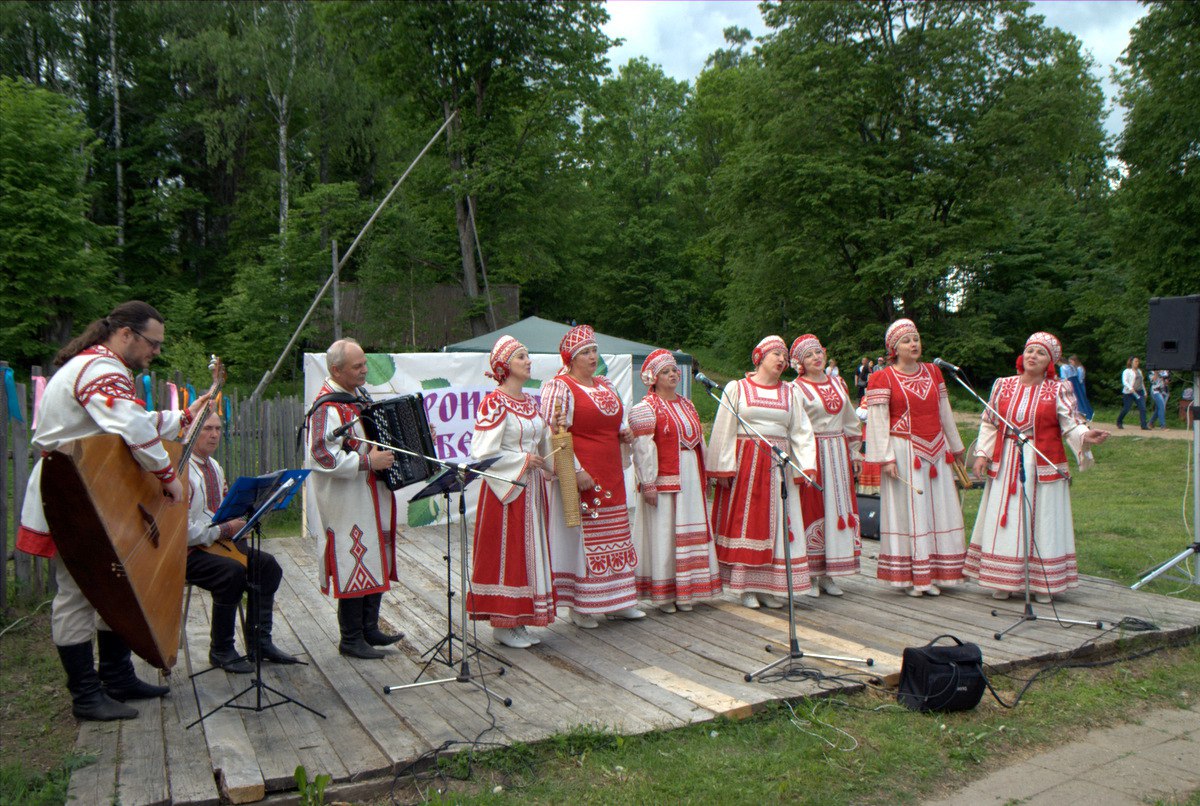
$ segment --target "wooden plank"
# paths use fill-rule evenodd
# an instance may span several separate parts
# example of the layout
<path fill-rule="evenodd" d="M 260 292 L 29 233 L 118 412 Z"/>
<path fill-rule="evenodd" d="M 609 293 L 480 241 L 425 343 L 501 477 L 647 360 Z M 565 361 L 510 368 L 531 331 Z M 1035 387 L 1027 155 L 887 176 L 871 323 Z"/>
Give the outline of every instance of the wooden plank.
<path fill-rule="evenodd" d="M 405 762 L 448 739 L 458 740 L 464 738 L 424 704 L 413 714 L 400 715 L 383 696 L 382 692 L 364 684 L 355 664 L 367 661 L 351 661 L 338 653 L 336 620 L 333 605 L 313 584 L 312 577 L 301 572 L 289 551 L 279 551 L 276 556 L 284 570 L 283 582 L 277 595 L 278 610 L 286 616 L 289 625 L 306 650 L 315 670 L 324 677 L 331 695 L 321 704 L 309 703 L 327 713 L 338 707 L 345 708 L 392 765 Z"/>
<path fill-rule="evenodd" d="M 75 756 L 94 756 L 95 760 L 90 764 L 73 772 L 68 788 L 66 802 L 76 806 L 108 806 L 116 801 L 117 770 L 120 726 L 120 722 L 81 722 L 74 750 Z"/>
<path fill-rule="evenodd" d="M 885 674 L 892 670 L 899 670 L 900 656 L 882 651 L 878 648 L 853 641 L 842 639 L 830 634 L 804 625 L 797 618 L 796 635 L 804 649 L 814 654 L 836 655 L 845 657 L 871 659 L 875 662 L 873 667 Z M 768 638 L 787 650 L 790 639 L 789 627 L 786 616 L 781 610 L 781 616 L 751 609 L 726 601 L 713 603 L 714 608 L 774 630 L 777 634 Z M 858 670 L 867 669 L 865 665 L 836 661 L 836 665 L 849 666 Z"/>
<path fill-rule="evenodd" d="M 156 806 L 170 802 L 163 728 L 163 699 L 156 698 L 129 703 L 140 712 L 136 719 L 121 722 L 120 753 L 117 771 L 117 801 L 124 806 Z M 159 673 L 139 658 L 135 658 L 134 663 L 138 675 L 142 680 L 158 684 Z M 183 696 L 184 692 L 172 692 L 168 697 Z"/>
<path fill-rule="evenodd" d="M 652 666 L 659 667 L 731 696 L 757 705 L 776 698 L 777 690 L 766 690 L 761 686 L 744 681 L 744 672 L 714 664 L 699 655 L 668 645 L 664 646 L 641 621 L 633 622 L 610 622 L 589 633 L 612 648 L 619 647 L 639 661 L 639 666 Z M 790 689 L 788 696 L 798 696 L 814 692 L 815 688 L 811 684 L 787 682 L 782 684 Z"/>
<path fill-rule="evenodd" d="M 714 713 L 730 718 L 744 718 L 750 716 L 753 710 L 752 703 L 741 700 L 658 667 L 646 667 L 642 669 L 635 669 L 633 673 Z"/>
<path fill-rule="evenodd" d="M 280 721 L 290 736 L 298 755 L 298 760 L 311 774 L 326 773 L 338 781 L 384 774 L 392 770 L 391 762 L 345 708 L 324 708 L 329 696 L 327 682 L 321 674 L 310 666 L 271 665 L 273 676 L 280 678 L 277 687 L 300 702 L 325 714 L 325 720 L 293 703 L 278 708 Z M 274 629 L 274 643 L 285 651 L 304 650 L 302 643 L 293 633 L 286 619 L 276 617 Z"/>
<path fill-rule="evenodd" d="M 203 730 L 199 725 L 187 731 L 184 727 L 195 718 L 191 687 L 184 669 L 177 668 L 172 677 L 172 692 L 163 704 L 163 738 L 166 746 L 165 755 L 170 798 L 173 803 L 191 806 L 215 806 L 219 801 L 219 794 L 213 774 L 213 768 Z"/>
<path fill-rule="evenodd" d="M 223 800 L 233 803 L 246 803 L 261 800 L 265 795 L 266 789 L 254 747 L 249 738 L 240 714 L 236 709 L 223 708 L 210 715 L 201 723 L 189 730 L 203 730 L 218 790 Z M 194 678 L 201 710 L 191 716 L 190 722 L 232 697 L 235 692 L 234 685 L 226 672 L 216 669 Z M 209 642 L 208 636 L 189 629 L 186 636 L 195 667 L 206 668 Z M 194 594 L 189 615 L 189 623 L 199 609 L 207 621 L 208 599 Z"/>
<path fill-rule="evenodd" d="M 468 626 L 467 636 L 478 646 L 503 658 L 511 670 L 500 680 L 488 677 L 488 685 L 499 693 L 511 692 L 514 702 L 512 712 L 537 729 L 539 738 L 548 729 L 552 732 L 564 725 L 579 725 L 588 719 L 588 713 L 576 705 L 575 697 L 591 699 L 591 687 L 573 680 L 570 674 L 538 657 L 539 650 L 523 651 L 500 646 L 486 640 L 491 629 L 473 620 Z M 444 590 L 434 590 L 430 587 L 411 588 L 401 583 L 385 596 L 385 612 L 391 611 L 396 624 L 416 626 L 414 616 L 418 613 L 435 614 L 428 622 L 435 629 L 419 636 L 410 630 L 409 641 L 419 638 L 418 646 L 431 645 L 445 635 L 446 626 Z M 401 554 L 416 557 L 408 567 L 407 578 L 419 572 L 427 579 L 431 578 L 432 570 L 420 564 L 423 554 Z M 505 733 L 519 730 L 506 720 Z M 421 547 L 408 545 L 403 552 L 417 552 Z M 406 618 L 399 618 L 402 602 L 407 608 Z M 484 668 L 495 668 L 495 663 L 487 663 Z M 444 578 L 439 584 L 444 587 Z"/>

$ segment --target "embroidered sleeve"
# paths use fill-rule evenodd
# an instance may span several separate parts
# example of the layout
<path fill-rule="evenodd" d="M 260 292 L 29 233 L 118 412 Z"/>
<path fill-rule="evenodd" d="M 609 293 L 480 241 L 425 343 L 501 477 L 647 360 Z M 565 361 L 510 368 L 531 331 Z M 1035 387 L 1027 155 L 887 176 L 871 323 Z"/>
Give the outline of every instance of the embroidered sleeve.
<path fill-rule="evenodd" d="M 1094 458 L 1089 446 L 1083 443 L 1083 438 L 1089 429 L 1084 418 L 1079 414 L 1071 383 L 1057 383 L 1059 388 L 1056 397 L 1057 419 L 1063 438 L 1076 456 L 1078 466 L 1081 471 L 1089 469 L 1094 465 Z"/>
<path fill-rule="evenodd" d="M 656 481 L 658 474 L 658 466 L 657 447 L 654 441 L 654 436 L 656 425 L 656 416 L 654 408 L 650 402 L 644 400 L 631 408 L 629 414 L 630 426 L 634 436 L 632 447 L 632 461 L 642 491 L 652 491 L 656 489 Z"/>
<path fill-rule="evenodd" d="M 366 452 L 344 451 L 341 447 L 341 437 L 333 437 L 333 432 L 343 424 L 341 415 L 336 406 L 331 403 L 320 406 L 313 414 L 309 430 L 309 449 L 313 472 L 349 480 L 360 472 L 369 471 L 369 463 Z"/>
<path fill-rule="evenodd" d="M 982 416 L 974 453 L 975 457 L 984 456 L 990 460 L 993 455 L 998 434 L 996 416 L 986 409 Z M 1004 382 L 1002 378 L 994 382 L 988 401 L 988 405 L 993 408 L 998 408 L 1001 390 Z"/>
<path fill-rule="evenodd" d="M 722 403 L 718 407 L 712 430 L 706 457 L 707 470 L 711 476 L 719 478 L 731 478 L 736 475 L 737 439 L 738 422 L 730 409 L 737 410 L 740 400 L 740 386 L 737 380 L 728 383 L 722 393 Z"/>
<path fill-rule="evenodd" d="M 933 365 L 927 365 L 937 385 L 939 414 L 942 430 L 946 437 L 948 447 L 952 454 L 964 451 L 964 447 L 950 404 L 946 384 L 939 368 Z"/>
<path fill-rule="evenodd" d="M 789 446 L 793 459 L 802 470 L 815 470 L 817 466 L 817 456 L 815 439 L 812 425 L 799 394 L 796 388 L 797 384 L 791 384 L 790 394 L 794 395 L 791 409 L 791 424 L 789 430 Z"/>
<path fill-rule="evenodd" d="M 549 424 L 554 423 L 554 410 L 556 404 L 560 406 L 564 419 L 564 427 L 569 429 L 573 423 L 573 397 L 566 383 L 558 378 L 550 380 L 543 388 L 541 398 L 541 416 Z"/>
<path fill-rule="evenodd" d="M 98 358 L 86 365 L 77 377 L 74 390 L 75 398 L 103 431 L 121 436 L 129 446 L 136 461 L 146 470 L 154 473 L 164 485 L 175 479 L 176 473 L 162 443 L 159 429 L 162 419 L 158 413 L 147 411 L 142 402 L 135 397 L 132 378 L 115 359 Z"/>

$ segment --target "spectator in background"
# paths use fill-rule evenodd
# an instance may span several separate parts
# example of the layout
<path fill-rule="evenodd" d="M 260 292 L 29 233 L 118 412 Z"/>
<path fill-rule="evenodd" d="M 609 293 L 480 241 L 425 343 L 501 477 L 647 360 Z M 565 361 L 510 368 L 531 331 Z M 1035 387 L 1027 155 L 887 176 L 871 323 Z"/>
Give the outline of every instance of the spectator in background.
<path fill-rule="evenodd" d="M 871 371 L 874 373 L 883 370 L 885 367 L 884 357 L 880 356 L 876 360 L 874 365 Z"/>
<path fill-rule="evenodd" d="M 829 359 L 825 372 L 828 376 L 836 378 L 841 376 L 836 359 Z"/>
<path fill-rule="evenodd" d="M 1085 380 L 1086 370 L 1077 356 L 1073 354 L 1068 359 L 1067 363 L 1074 371 L 1069 380 L 1076 398 L 1077 409 L 1089 422 L 1094 418 L 1094 411 L 1087 396 Z M 1065 377 L 1060 373 L 1060 377 Z"/>
<path fill-rule="evenodd" d="M 870 375 L 872 371 L 871 363 L 868 357 L 863 356 L 859 366 L 855 371 L 855 381 L 857 396 L 857 400 L 861 402 L 865 394 Z"/>
<path fill-rule="evenodd" d="M 1150 420 L 1150 425 L 1153 429 L 1156 419 L 1160 428 L 1166 428 L 1165 415 L 1166 403 L 1169 396 L 1169 373 L 1165 370 L 1151 370 L 1150 377 L 1151 396 L 1154 406 L 1154 412 Z"/>
<path fill-rule="evenodd" d="M 1143 374 L 1139 367 L 1140 361 L 1139 357 L 1133 356 L 1128 359 L 1126 368 L 1122 373 L 1122 384 L 1123 406 L 1117 418 L 1116 425 L 1117 429 L 1123 429 L 1123 419 L 1135 404 L 1138 408 L 1141 430 L 1148 430 L 1146 418 L 1146 391 Z"/>

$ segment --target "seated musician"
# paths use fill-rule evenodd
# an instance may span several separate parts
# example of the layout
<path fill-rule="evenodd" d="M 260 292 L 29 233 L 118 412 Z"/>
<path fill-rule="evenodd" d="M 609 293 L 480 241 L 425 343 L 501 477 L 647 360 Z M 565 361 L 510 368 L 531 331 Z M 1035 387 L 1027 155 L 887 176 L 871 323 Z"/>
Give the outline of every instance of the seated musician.
<path fill-rule="evenodd" d="M 209 662 L 231 673 L 251 673 L 256 652 L 253 629 L 258 628 L 258 647 L 264 661 L 282 664 L 295 664 L 297 659 L 276 647 L 272 640 L 273 602 L 282 578 L 282 570 L 272 555 L 264 551 L 250 549 L 245 538 L 234 543 L 231 538 L 246 525 L 241 517 L 215 526 L 211 522 L 227 490 L 223 469 L 213 457 L 222 436 L 222 418 L 214 411 L 205 420 L 193 447 L 188 476 L 189 490 L 187 581 L 211 592 L 213 601 L 210 628 Z M 244 593 L 249 593 L 245 631 L 246 656 L 240 656 L 235 647 L 234 632 L 237 609 Z M 259 591 L 252 583 L 259 580 Z"/>
<path fill-rule="evenodd" d="M 321 589 L 328 594 L 331 588 L 338 603 L 341 654 L 366 660 L 386 657 L 377 647 L 394 644 L 403 638 L 403 633 L 387 634 L 378 628 L 382 595 L 398 577 L 395 566 L 396 507 L 394 495 L 374 472 L 392 466 L 395 460 L 393 453 L 360 441 L 366 437 L 361 422 L 356 422 L 369 398 L 363 386 L 367 378 L 366 354 L 353 338 L 335 341 L 325 354 L 329 373 L 314 402 L 308 425 L 308 451 L 311 458 L 309 480 L 318 510 L 322 537 L 321 556 Z M 342 434 L 334 433 L 347 424 L 352 426 Z"/>
<path fill-rule="evenodd" d="M 147 369 L 162 347 L 165 330 L 162 314 L 143 301 L 129 301 L 116 306 L 107 317 L 91 322 L 83 333 L 60 350 L 54 362 L 60 368 L 47 384 L 40 406 L 33 444 L 44 456 L 75 440 L 106 434 L 119 435 L 128 445 L 135 461 L 160 481 L 164 495 L 176 504 L 183 500 L 183 488 L 161 439 L 176 437 L 208 400 L 208 394 L 197 399 L 186 412 L 148 411 L 135 394 L 135 374 Z M 18 550 L 51 559 L 58 590 L 52 604 L 51 634 L 66 673 L 73 714 L 81 720 L 104 721 L 135 718 L 138 712 L 123 701 L 165 696 L 169 688 L 146 683 L 137 678 L 127 644 L 104 623 L 58 555 L 43 508 L 42 463 L 40 459 L 30 474 L 17 540 Z M 98 638 L 99 668 L 94 667 L 92 639 Z M 108 495 L 120 495 L 120 490 L 107 490 Z"/>

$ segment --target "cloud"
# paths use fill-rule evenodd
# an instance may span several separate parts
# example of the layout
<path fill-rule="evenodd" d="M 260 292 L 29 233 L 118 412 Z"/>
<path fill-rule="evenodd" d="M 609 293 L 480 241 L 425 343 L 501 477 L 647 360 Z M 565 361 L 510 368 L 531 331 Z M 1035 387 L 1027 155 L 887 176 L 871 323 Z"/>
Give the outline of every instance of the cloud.
<path fill-rule="evenodd" d="M 603 27 L 608 36 L 623 38 L 625 43 L 609 51 L 610 67 L 614 73 L 632 58 L 644 56 L 652 63 L 659 65 L 666 74 L 677 80 L 693 82 L 711 53 L 724 46 L 723 30 L 732 25 L 749 28 L 754 35 L 761 35 L 767 31 L 755 2 L 732 0 L 705 2 L 693 0 L 611 0 L 606 6 L 611 20 Z"/>

